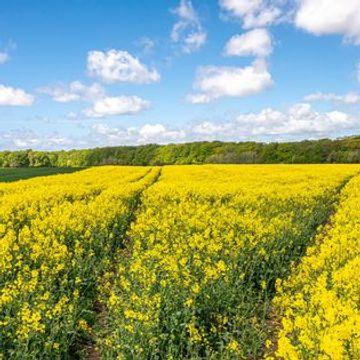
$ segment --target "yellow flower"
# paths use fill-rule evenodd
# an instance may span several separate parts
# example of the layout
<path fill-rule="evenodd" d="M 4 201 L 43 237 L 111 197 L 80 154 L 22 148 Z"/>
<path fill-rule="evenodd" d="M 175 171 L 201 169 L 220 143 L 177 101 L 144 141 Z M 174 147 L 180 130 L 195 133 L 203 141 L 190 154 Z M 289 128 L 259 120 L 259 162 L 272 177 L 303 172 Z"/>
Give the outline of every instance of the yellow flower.
<path fill-rule="evenodd" d="M 88 324 L 84 319 L 80 319 L 78 322 L 78 324 L 79 328 L 88 333 L 91 333 L 92 331 L 91 327 Z"/>
<path fill-rule="evenodd" d="M 239 350 L 239 345 L 237 341 L 236 340 L 232 340 L 228 343 L 227 348 L 227 349 L 234 352 L 238 352 Z"/>

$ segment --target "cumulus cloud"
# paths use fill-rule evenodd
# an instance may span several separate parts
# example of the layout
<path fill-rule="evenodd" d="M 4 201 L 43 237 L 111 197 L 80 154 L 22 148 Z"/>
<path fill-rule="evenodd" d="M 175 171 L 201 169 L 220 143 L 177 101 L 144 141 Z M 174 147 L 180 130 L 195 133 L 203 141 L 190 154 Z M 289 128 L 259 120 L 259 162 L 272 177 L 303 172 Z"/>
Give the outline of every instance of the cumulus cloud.
<path fill-rule="evenodd" d="M 270 140 L 275 141 L 299 140 L 311 138 L 317 138 L 338 136 L 359 127 L 360 121 L 357 117 L 340 111 L 322 112 L 315 111 L 308 103 L 301 103 L 293 106 L 284 111 L 271 108 L 266 108 L 257 113 L 240 114 L 227 121 L 205 120 L 187 128 L 183 141 L 210 141 L 214 140 L 231 141 L 247 141 L 251 140 L 258 141 Z"/>
<path fill-rule="evenodd" d="M 92 125 L 93 135 L 101 143 L 105 143 L 109 145 L 130 144 L 162 143 L 181 141 L 186 137 L 186 132 L 183 130 L 172 129 L 166 125 L 162 124 L 145 124 L 139 127 L 131 127 L 125 128 L 111 127 L 106 124 L 96 124 Z"/>
<path fill-rule="evenodd" d="M 23 89 L 10 87 L 2 85 L 0 85 L 0 106 L 29 106 L 33 104 L 34 100 L 34 96 L 25 92 Z"/>
<path fill-rule="evenodd" d="M 88 86 L 78 81 L 74 81 L 67 85 L 62 84 L 38 89 L 38 92 L 50 95 L 54 101 L 64 103 L 81 100 L 91 102 L 91 106 L 85 109 L 80 113 L 71 112 L 66 116 L 70 119 L 76 119 L 85 117 L 90 118 L 99 118 L 120 115 L 129 115 L 138 113 L 150 108 L 150 102 L 134 95 L 130 96 L 107 96 L 105 90 L 100 84 L 95 83 Z"/>
<path fill-rule="evenodd" d="M 172 130 L 168 128 L 162 124 L 146 124 L 139 129 L 139 135 L 140 137 L 138 141 L 143 142 L 154 141 L 156 142 L 160 141 L 170 142 L 168 141 L 180 140 L 185 138 L 186 134 L 184 130 Z"/>
<path fill-rule="evenodd" d="M 242 127 L 242 131 L 246 132 L 250 135 L 283 136 L 314 137 L 325 136 L 335 132 L 354 128 L 357 124 L 356 120 L 348 114 L 340 111 L 322 112 L 315 111 L 309 103 L 300 103 L 291 107 L 285 112 L 278 111 L 270 108 L 260 111 L 262 112 L 243 115 L 239 115 L 235 120 L 235 124 Z"/>
<path fill-rule="evenodd" d="M 176 23 L 173 26 L 171 33 L 171 40 L 175 43 L 179 43 L 183 52 L 186 53 L 191 53 L 197 50 L 202 47 L 205 43 L 207 38 L 207 34 L 202 27 L 200 20 L 197 13 L 194 8 L 190 0 L 181 0 L 179 6 L 171 11 L 176 15 L 178 19 Z"/>
<path fill-rule="evenodd" d="M 299 0 L 299 5 L 295 17 L 295 25 L 315 35 L 339 34 L 344 35 L 345 41 L 360 45 L 360 0 L 348 0 L 344 1 L 324 0 Z"/>
<path fill-rule="evenodd" d="M 187 96 L 187 100 L 192 103 L 198 104 L 201 103 L 207 103 L 215 99 L 222 97 L 242 97 L 258 93 L 272 85 L 272 79 L 271 75 L 268 71 L 266 62 L 263 60 L 255 60 L 251 65 L 242 68 L 238 67 L 221 67 L 211 66 L 201 67 L 198 72 L 194 87 L 198 92 Z"/>
<path fill-rule="evenodd" d="M 100 85 L 96 83 L 87 86 L 79 81 L 74 81 L 67 85 L 61 84 L 45 87 L 38 89 L 38 93 L 46 94 L 52 97 L 53 100 L 59 102 L 63 103 L 82 100 L 93 101 L 100 98 L 105 96 L 105 92 L 104 88 Z"/>
<path fill-rule="evenodd" d="M 240 19 L 244 28 L 247 29 L 268 26 L 276 22 L 280 17 L 282 12 L 280 6 L 277 5 L 282 2 L 278 0 L 219 0 L 219 4 L 221 8 L 233 17 Z"/>
<path fill-rule="evenodd" d="M 93 103 L 92 107 L 84 110 L 84 115 L 88 117 L 102 117 L 118 115 L 129 115 L 138 113 L 144 111 L 150 107 L 150 102 L 146 100 L 140 98 L 136 96 L 120 96 L 116 97 L 107 97 L 97 100 Z"/>
<path fill-rule="evenodd" d="M 358 129 L 360 125 L 360 117 L 340 111 L 321 112 L 316 110 L 308 103 L 298 103 L 283 111 L 272 108 L 266 108 L 258 112 L 239 114 L 225 121 L 204 119 L 200 122 L 186 125 L 179 128 L 159 123 L 125 127 L 111 126 L 105 123 L 97 123 L 89 126 L 87 132 L 76 137 L 72 136 L 65 136 L 58 133 L 40 134 L 33 131 L 24 129 L 2 132 L 0 130 L 0 147 L 13 149 L 28 148 L 47 149 L 78 148 L 100 146 L 135 145 L 137 144 L 156 143 L 184 142 L 205 140 L 242 141 L 254 140 L 258 141 L 271 140 L 282 141 L 306 139 L 310 138 L 337 137 Z"/>
<path fill-rule="evenodd" d="M 360 124 L 359 118 L 345 112 L 337 111 L 322 112 L 315 110 L 309 103 L 298 103 L 283 111 L 271 108 L 266 108 L 258 112 L 240 114 L 226 121 L 205 120 L 195 124 L 188 124 L 180 128 L 172 128 L 163 124 L 146 124 L 140 127 L 116 128 L 103 124 L 95 124 L 92 129 L 96 134 L 97 141 L 111 145 L 122 144 L 132 144 L 181 142 L 207 140 L 222 140 L 227 141 L 256 140 L 261 141 L 265 139 L 276 140 L 299 140 L 309 138 L 321 138 L 327 136 L 338 136 L 343 133 L 358 128 Z"/>
<path fill-rule="evenodd" d="M 332 93 L 327 93 L 317 92 L 308 95 L 304 97 L 305 102 L 306 101 L 326 101 L 337 102 L 347 104 L 355 104 L 360 103 L 360 94 L 354 92 L 350 92 L 346 94 L 341 95 Z"/>
<path fill-rule="evenodd" d="M 225 46 L 224 51 L 224 55 L 229 56 L 246 56 L 265 57 L 269 56 L 272 52 L 272 42 L 271 37 L 269 33 L 266 29 L 254 29 L 240 35 L 235 35 L 231 37 Z"/>
<path fill-rule="evenodd" d="M 133 56 L 126 51 L 113 49 L 106 52 L 98 51 L 89 51 L 87 58 L 87 69 L 90 76 L 93 76 L 98 78 L 106 83 L 127 82 L 142 84 L 147 84 L 159 81 L 160 77 L 159 73 L 154 69 L 150 69 L 145 65 L 141 63 L 139 59 Z"/>

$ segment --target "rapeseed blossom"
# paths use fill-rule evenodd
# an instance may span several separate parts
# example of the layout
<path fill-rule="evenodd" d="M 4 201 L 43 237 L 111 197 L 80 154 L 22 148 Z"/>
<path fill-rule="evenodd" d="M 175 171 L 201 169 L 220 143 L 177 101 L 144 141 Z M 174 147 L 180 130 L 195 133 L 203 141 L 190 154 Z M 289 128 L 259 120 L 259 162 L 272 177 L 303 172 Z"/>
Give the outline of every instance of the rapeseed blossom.
<path fill-rule="evenodd" d="M 168 166 L 157 168 L 108 166 L 88 169 L 71 174 L 39 178 L 0 185 L 0 358 L 66 358 L 75 347 L 92 341 L 103 359 L 193 358 L 226 359 L 270 358 L 299 359 L 332 359 L 359 358 L 359 284 L 360 272 L 359 242 L 360 184 L 359 167 L 355 165 L 276 165 L 272 166 L 204 165 L 200 166 Z M 330 212 L 334 212 L 330 224 L 322 226 Z M 338 197 L 342 185 L 353 175 L 351 180 Z"/>
<path fill-rule="evenodd" d="M 278 335 L 276 356 L 287 359 L 331 359 L 335 360 L 360 358 L 360 249 L 360 176 L 356 176 L 348 183 L 341 193 L 339 204 L 328 226 L 319 232 L 314 245 L 307 250 L 307 254 L 288 280 L 282 283 L 278 282 L 278 294 L 274 300 L 274 305 L 282 316 L 281 327 Z"/>
<path fill-rule="evenodd" d="M 131 212 L 140 191 L 151 183 L 159 171 L 155 168 L 151 169 L 140 167 L 103 167 L 89 169 L 68 175 L 59 175 L 0 185 L 0 351 L 0 358 L 57 358 L 66 357 L 70 348 L 83 333 L 92 334 L 90 323 L 93 321 L 93 308 L 95 284 L 107 268 L 114 248 L 122 245 L 124 232 L 128 223 Z"/>
<path fill-rule="evenodd" d="M 357 166 L 288 166 L 284 165 L 268 166 L 251 166 L 205 165 L 201 166 L 165 166 L 158 181 L 143 192 L 141 205 L 127 235 L 130 240 L 125 251 L 119 251 L 110 283 L 99 288 L 100 300 L 107 309 L 107 325 L 98 338 L 98 345 L 104 358 L 114 358 L 118 357 L 144 359 L 153 357 L 166 358 L 259 358 L 264 350 L 266 340 L 272 328 L 267 319 L 277 278 L 284 278 L 290 273 L 291 267 L 302 255 L 307 246 L 311 243 L 316 227 L 325 220 L 343 182 L 359 170 Z"/>

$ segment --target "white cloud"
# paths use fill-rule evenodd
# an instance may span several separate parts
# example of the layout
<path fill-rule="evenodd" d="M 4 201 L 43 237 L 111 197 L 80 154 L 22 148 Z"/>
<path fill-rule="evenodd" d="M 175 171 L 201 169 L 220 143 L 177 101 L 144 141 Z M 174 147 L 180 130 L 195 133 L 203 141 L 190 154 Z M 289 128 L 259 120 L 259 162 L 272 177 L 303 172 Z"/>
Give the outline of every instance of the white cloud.
<path fill-rule="evenodd" d="M 185 37 L 184 42 L 183 51 L 186 53 L 190 53 L 195 51 L 201 47 L 206 41 L 206 37 L 207 37 L 206 33 L 202 31 L 197 31 L 199 32 L 194 32 L 189 34 Z"/>
<path fill-rule="evenodd" d="M 150 102 L 137 96 L 107 96 L 105 90 L 101 85 L 94 83 L 88 86 L 78 81 L 74 81 L 67 85 L 61 84 L 49 87 L 38 89 L 38 92 L 50 95 L 53 99 L 55 101 L 63 103 L 82 100 L 92 102 L 91 107 L 85 109 L 80 113 L 71 112 L 67 114 L 67 119 L 80 119 L 84 117 L 100 118 L 105 117 L 119 115 L 129 115 L 138 113 L 147 109 L 150 107 Z"/>
<path fill-rule="evenodd" d="M 144 144 L 153 142 L 160 143 L 166 143 L 176 141 L 182 141 L 186 136 L 186 132 L 183 130 L 172 129 L 163 124 L 145 124 L 140 127 L 133 127 L 123 128 L 111 127 L 106 124 L 94 124 L 92 128 L 96 141 L 100 142 L 100 143 L 109 145 L 130 144 Z"/>
<path fill-rule="evenodd" d="M 8 61 L 9 61 L 10 57 L 8 53 L 6 52 L 0 52 L 0 64 L 2 64 Z"/>
<path fill-rule="evenodd" d="M 151 141 L 161 142 L 162 140 L 169 141 L 179 140 L 183 139 L 186 135 L 185 131 L 181 130 L 174 130 L 168 129 L 165 125 L 161 124 L 146 124 L 139 129 L 139 133 L 140 137 L 138 141 L 142 142 Z"/>
<path fill-rule="evenodd" d="M 142 126 L 139 132 L 140 135 L 145 138 L 152 138 L 156 136 L 165 132 L 166 130 L 165 126 L 162 124 L 157 124 L 153 125 L 147 124 L 143 126 Z"/>
<path fill-rule="evenodd" d="M 360 45 L 360 0 L 299 0 L 299 5 L 295 17 L 295 25 L 315 35 L 320 35 L 337 34 L 344 35 L 346 41 Z"/>
<path fill-rule="evenodd" d="M 198 20 L 198 16 L 194 8 L 193 7 L 191 0 L 180 0 L 180 4 L 179 5 L 173 12 L 178 15 L 180 19 L 185 20 L 191 22 L 197 22 Z"/>
<path fill-rule="evenodd" d="M 58 133 L 36 133 L 32 130 L 22 129 L 0 132 L 0 148 L 15 149 L 21 148 L 52 149 L 88 148 L 98 146 L 108 146 L 131 145 L 154 143 L 184 142 L 205 140 L 242 141 L 254 140 L 259 141 L 269 140 L 283 141 L 321 138 L 326 137 L 337 137 L 359 129 L 360 123 L 359 116 L 339 111 L 320 112 L 311 107 L 309 103 L 299 103 L 283 111 L 271 108 L 266 108 L 258 112 L 239 114 L 226 121 L 205 119 L 201 122 L 194 124 L 188 124 L 178 128 L 159 123 L 125 127 L 114 127 L 104 123 L 97 123 L 88 127 L 88 131 L 76 137 L 63 135 Z"/>
<path fill-rule="evenodd" d="M 194 104 L 203 104 L 208 103 L 213 100 L 213 99 L 214 98 L 209 95 L 202 93 L 198 93 L 196 94 L 190 94 L 186 96 L 186 101 L 191 103 Z"/>
<path fill-rule="evenodd" d="M 208 136 L 218 135 L 226 133 L 228 130 L 232 130 L 231 127 L 232 123 L 221 123 L 217 124 L 213 122 L 209 121 L 204 121 L 194 126 L 192 130 L 195 134 L 198 134 Z"/>
<path fill-rule="evenodd" d="M 100 85 L 95 83 L 91 85 L 87 86 L 79 81 L 74 81 L 67 85 L 60 84 L 53 86 L 46 87 L 38 89 L 39 93 L 50 95 L 54 101 L 65 103 L 67 102 L 83 100 L 92 101 L 101 98 L 105 96 L 105 92 L 104 88 Z"/>
<path fill-rule="evenodd" d="M 269 33 L 266 29 L 254 29 L 242 34 L 231 37 L 225 46 L 224 54 L 228 56 L 247 56 L 266 57 L 272 53 L 272 42 L 271 37 Z"/>
<path fill-rule="evenodd" d="M 9 87 L 2 85 L 0 85 L 0 106 L 7 106 L 5 105 L 14 106 L 31 106 L 34 100 L 34 96 L 25 92 L 24 90 L 17 88 Z"/>
<path fill-rule="evenodd" d="M 217 123 L 206 121 L 198 125 L 194 128 L 194 132 L 207 137 L 207 139 L 221 139 L 225 140 L 244 139 L 254 139 L 252 140 L 267 138 L 274 139 L 294 139 L 317 138 L 334 134 L 338 134 L 342 131 L 355 129 L 360 125 L 360 121 L 355 117 L 343 112 L 338 111 L 324 112 L 319 112 L 313 109 L 310 104 L 305 103 L 301 103 L 293 106 L 284 112 L 270 108 L 266 108 L 257 113 L 241 114 L 234 119 L 228 122 Z"/>
<path fill-rule="evenodd" d="M 97 100 L 93 103 L 92 107 L 84 110 L 84 115 L 88 117 L 102 117 L 118 115 L 128 115 L 138 113 L 147 109 L 150 107 L 150 102 L 142 99 L 136 96 L 120 96 L 116 97 L 106 97 L 102 99 Z"/>
<path fill-rule="evenodd" d="M 98 78 L 107 83 L 124 82 L 129 82 L 142 84 L 146 84 L 156 82 L 160 80 L 160 74 L 154 69 L 150 69 L 139 61 L 139 60 L 126 51 L 113 49 L 106 52 L 98 51 L 89 51 L 87 59 L 87 69 L 90 75 Z"/>
<path fill-rule="evenodd" d="M 180 128 L 171 128 L 163 124 L 146 124 L 140 127 L 114 128 L 104 124 L 95 124 L 93 128 L 96 140 L 100 143 L 109 145 L 132 144 L 182 142 L 206 140 L 217 140 L 230 141 L 253 140 L 263 141 L 264 139 L 273 140 L 297 140 L 311 138 L 321 138 L 325 136 L 338 136 L 347 131 L 351 131 L 359 127 L 360 121 L 357 117 L 340 111 L 320 112 L 312 108 L 310 104 L 304 103 L 298 103 L 284 111 L 280 111 L 272 108 L 266 108 L 257 113 L 240 114 L 227 121 L 205 120 L 196 124 L 189 124 Z"/>
<path fill-rule="evenodd" d="M 332 93 L 327 93 L 317 92 L 308 95 L 304 97 L 305 102 L 306 101 L 329 101 L 342 103 L 347 104 L 355 104 L 360 103 L 360 94 L 358 94 L 354 92 L 350 92 L 346 94 L 340 95 Z"/>
<path fill-rule="evenodd" d="M 136 41 L 136 45 L 139 46 L 144 54 L 148 54 L 152 53 L 155 47 L 155 41 L 148 37 L 142 37 Z"/>
<path fill-rule="evenodd" d="M 242 20 L 242 24 L 245 29 L 268 26 L 276 22 L 280 18 L 281 14 L 281 10 L 278 4 L 281 1 L 271 0 L 219 0 L 220 7 L 234 17 Z"/>
<path fill-rule="evenodd" d="M 59 149 L 79 147 L 84 141 L 80 139 L 72 139 L 55 132 L 47 134 L 41 134 L 37 133 L 32 130 L 25 128 L 20 129 L 16 129 L 5 132 L 0 132 L 0 147 L 3 149 L 40 149 L 48 150 L 53 149 Z"/>
<path fill-rule="evenodd" d="M 199 18 L 190 0 L 180 0 L 180 5 L 175 9 L 171 11 L 177 16 L 178 20 L 173 26 L 171 34 L 171 40 L 175 43 L 181 43 L 181 48 L 184 53 L 191 53 L 197 50 L 202 47 L 205 43 L 207 38 L 207 34 L 203 29 Z"/>
<path fill-rule="evenodd" d="M 3 64 L 9 61 L 11 57 L 10 58 L 10 53 L 14 50 L 16 49 L 17 45 L 14 41 L 10 40 L 9 40 L 0 52 L 0 64 Z"/>
<path fill-rule="evenodd" d="M 314 110 L 309 103 L 301 103 L 290 107 L 285 113 L 270 109 L 266 109 L 257 114 L 243 115 L 239 116 L 236 120 L 239 125 L 244 126 L 249 125 L 252 127 L 251 132 L 256 135 L 288 135 L 309 136 L 324 135 L 346 129 L 350 128 L 355 124 L 354 120 L 346 113 L 335 111 L 321 113 Z"/>
<path fill-rule="evenodd" d="M 251 0 L 253 1 L 245 0 L 220 0 L 220 6 L 226 10 L 231 12 L 235 15 L 240 17 L 245 15 L 249 13 L 252 13 L 258 10 L 262 5 L 262 0 Z"/>
<path fill-rule="evenodd" d="M 193 103 L 206 103 L 221 97 L 242 97 L 258 93 L 272 85 L 272 80 L 271 75 L 268 71 L 266 62 L 262 60 L 255 60 L 251 65 L 243 68 L 235 67 L 219 67 L 213 66 L 201 67 L 198 72 L 194 87 L 199 92 L 197 93 L 188 95 L 187 100 Z"/>

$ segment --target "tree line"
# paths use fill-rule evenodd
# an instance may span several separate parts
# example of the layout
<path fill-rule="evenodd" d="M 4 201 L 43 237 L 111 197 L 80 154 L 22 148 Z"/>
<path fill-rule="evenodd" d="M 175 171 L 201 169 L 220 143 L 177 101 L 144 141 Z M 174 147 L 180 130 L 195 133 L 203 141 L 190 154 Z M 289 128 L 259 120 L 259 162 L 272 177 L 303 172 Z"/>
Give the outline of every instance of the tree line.
<path fill-rule="evenodd" d="M 123 146 L 63 151 L 37 151 L 33 150 L 7 151 L 0 152 L 0 167 L 81 167 L 103 165 L 155 165 L 178 164 L 201 164 L 206 163 L 251 164 L 263 163 L 265 164 L 286 163 L 360 163 L 360 135 L 333 140 L 329 139 L 311 140 L 296 142 L 267 143 L 255 142 L 223 142 L 219 141 L 161 145 L 153 144 L 138 146 Z"/>

